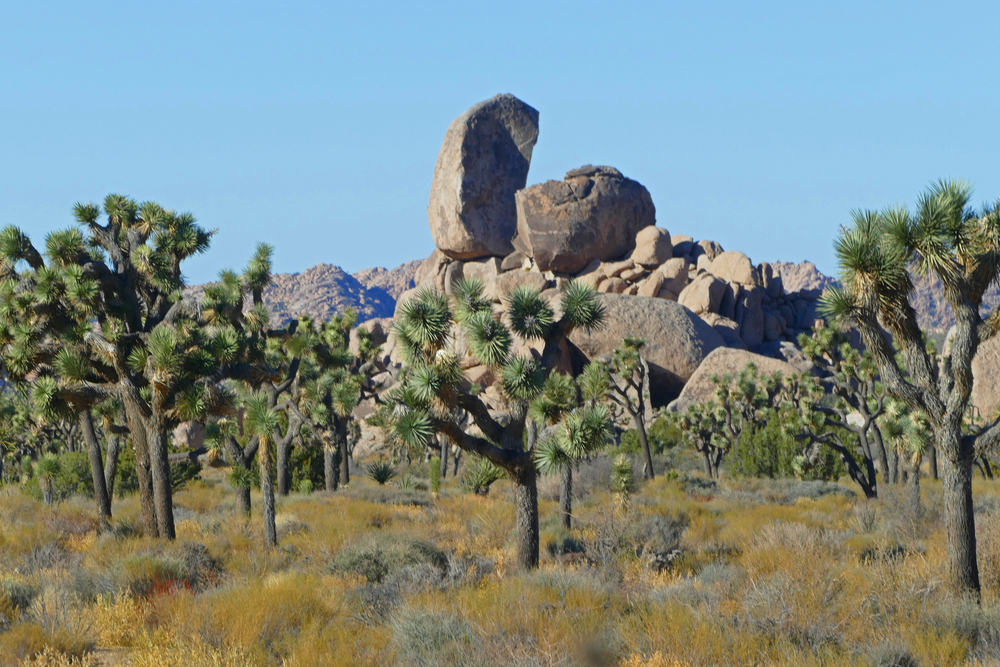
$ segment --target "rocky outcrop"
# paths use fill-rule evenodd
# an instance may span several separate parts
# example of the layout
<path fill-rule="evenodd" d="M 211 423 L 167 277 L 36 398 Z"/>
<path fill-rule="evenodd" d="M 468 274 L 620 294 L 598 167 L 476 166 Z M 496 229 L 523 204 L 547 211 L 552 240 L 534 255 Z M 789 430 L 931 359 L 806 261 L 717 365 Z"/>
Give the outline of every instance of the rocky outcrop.
<path fill-rule="evenodd" d="M 1000 405 L 1000 338 L 995 337 L 980 345 L 972 363 L 973 385 L 971 400 L 972 405 L 978 410 L 979 416 L 988 421 Z"/>
<path fill-rule="evenodd" d="M 641 230 L 636 234 L 635 245 L 631 258 L 636 264 L 646 267 L 657 267 L 672 258 L 672 246 L 670 234 L 667 230 L 654 226 L 650 226 Z"/>
<path fill-rule="evenodd" d="M 592 260 L 613 260 L 630 252 L 635 246 L 637 232 L 655 224 L 655 208 L 648 192 L 641 184 L 625 177 L 616 168 L 588 166 L 568 172 L 562 181 L 548 181 L 520 191 L 516 194 L 517 232 L 514 245 L 527 256 L 532 257 L 539 270 L 569 273 L 579 272 Z"/>
<path fill-rule="evenodd" d="M 723 377 L 727 374 L 736 375 L 751 362 L 755 364 L 762 375 L 771 375 L 777 371 L 784 376 L 800 375 L 800 371 L 787 362 L 753 353 L 748 351 L 721 347 L 710 353 L 688 380 L 679 396 L 667 406 L 670 411 L 682 411 L 692 404 L 711 400 L 714 395 L 715 386 L 712 380 L 713 376 Z"/>
<path fill-rule="evenodd" d="M 351 275 L 369 291 L 377 288 L 382 290 L 395 300 L 401 293 L 413 287 L 415 274 L 422 262 L 415 260 L 403 264 L 393 269 L 388 269 L 381 267 L 361 270 Z"/>
<path fill-rule="evenodd" d="M 453 121 L 449 127 L 438 156 L 432 183 L 428 208 L 429 225 L 437 248 L 452 259 L 472 259 L 487 256 L 505 256 L 513 250 L 511 240 L 516 231 L 515 192 L 525 186 L 533 148 L 538 136 L 538 112 L 512 95 L 502 94 L 474 106 Z"/>
<path fill-rule="evenodd" d="M 606 309 L 605 325 L 590 333 L 580 330 L 574 331 L 569 339 L 589 360 L 607 355 L 620 346 L 624 336 L 644 337 L 643 358 L 648 362 L 653 401 L 663 405 L 677 395 L 705 357 L 714 350 L 725 345 L 723 339 L 711 326 L 679 304 L 663 299 L 606 294 L 600 297 Z"/>

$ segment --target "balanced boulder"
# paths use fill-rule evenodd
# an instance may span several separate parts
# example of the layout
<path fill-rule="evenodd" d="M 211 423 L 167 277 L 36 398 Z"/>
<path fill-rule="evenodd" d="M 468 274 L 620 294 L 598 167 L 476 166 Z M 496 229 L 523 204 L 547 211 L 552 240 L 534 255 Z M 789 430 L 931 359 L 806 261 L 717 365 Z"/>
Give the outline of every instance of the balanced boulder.
<path fill-rule="evenodd" d="M 679 397 L 667 406 L 670 411 L 682 411 L 692 404 L 711 400 L 714 396 L 715 385 L 711 378 L 716 376 L 721 378 L 728 374 L 735 376 L 750 363 L 755 363 L 761 376 L 769 376 L 777 372 L 786 377 L 799 375 L 800 371 L 787 362 L 742 350 L 727 348 L 718 348 L 709 354 L 689 379 Z"/>
<path fill-rule="evenodd" d="M 646 187 L 625 177 L 616 168 L 587 166 L 568 172 L 562 181 L 548 181 L 522 190 L 516 193 L 517 234 L 513 245 L 533 259 L 539 270 L 572 273 L 580 272 L 592 259 L 611 260 L 631 252 L 635 246 L 636 234 L 645 227 L 655 225 L 655 208 Z"/>
<path fill-rule="evenodd" d="M 511 242 L 517 227 L 514 194 L 525 186 L 533 148 L 538 136 L 538 112 L 512 95 L 502 94 L 475 105 L 451 123 L 438 156 L 431 188 L 428 215 L 431 230 L 437 248 L 453 259 L 471 259 L 488 256 L 505 256 L 514 251 Z"/>

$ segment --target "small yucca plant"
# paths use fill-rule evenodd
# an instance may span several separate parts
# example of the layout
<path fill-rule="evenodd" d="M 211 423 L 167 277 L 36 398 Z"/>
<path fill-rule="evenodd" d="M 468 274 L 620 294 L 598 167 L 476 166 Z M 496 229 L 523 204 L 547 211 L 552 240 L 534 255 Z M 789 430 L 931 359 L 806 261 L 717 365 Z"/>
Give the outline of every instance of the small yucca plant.
<path fill-rule="evenodd" d="M 53 483 L 55 479 L 61 471 L 61 463 L 59 457 L 55 454 L 51 453 L 47 453 L 37 462 L 35 472 L 39 482 L 45 504 L 51 506 L 53 503 Z"/>
<path fill-rule="evenodd" d="M 367 476 L 380 485 L 384 485 L 396 476 L 396 472 L 393 466 L 388 462 L 384 460 L 379 460 L 368 465 L 366 469 Z"/>
<path fill-rule="evenodd" d="M 505 471 L 487 459 L 479 457 L 471 463 L 461 481 L 460 485 L 463 491 L 480 495 L 488 495 L 491 484 L 505 477 Z"/>
<path fill-rule="evenodd" d="M 612 464 L 611 481 L 612 490 L 616 495 L 623 506 L 627 507 L 634 489 L 634 478 L 632 460 L 628 455 L 622 453 L 615 457 Z"/>

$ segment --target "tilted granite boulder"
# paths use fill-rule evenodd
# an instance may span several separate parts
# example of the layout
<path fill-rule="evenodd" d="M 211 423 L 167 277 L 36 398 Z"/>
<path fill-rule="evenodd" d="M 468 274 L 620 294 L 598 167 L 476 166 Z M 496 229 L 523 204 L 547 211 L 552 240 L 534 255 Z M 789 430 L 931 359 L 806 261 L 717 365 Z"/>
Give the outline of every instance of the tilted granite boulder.
<path fill-rule="evenodd" d="M 800 371 L 787 362 L 756 354 L 748 351 L 728 348 L 719 348 L 710 353 L 691 376 L 677 399 L 668 405 L 669 411 L 682 411 L 692 404 L 711 400 L 714 396 L 715 385 L 712 381 L 713 376 L 723 377 L 727 374 L 736 375 L 752 362 L 756 365 L 761 375 L 768 376 L 778 372 L 784 377 L 800 375 Z"/>
<path fill-rule="evenodd" d="M 676 396 L 704 358 L 713 350 L 725 345 L 721 336 L 708 324 L 689 310 L 674 302 L 663 299 L 604 294 L 599 297 L 606 309 L 605 326 L 589 333 L 582 330 L 574 330 L 569 340 L 591 360 L 611 353 L 627 335 L 646 339 L 642 355 L 649 365 L 651 386 L 654 401 L 658 405 L 664 404 Z"/>
<path fill-rule="evenodd" d="M 660 265 L 672 258 L 672 246 L 670 234 L 667 230 L 654 226 L 650 226 L 640 230 L 636 235 L 635 246 L 631 259 L 637 264 L 647 267 L 655 267 Z"/>
<path fill-rule="evenodd" d="M 538 138 L 538 111 L 511 95 L 501 94 L 474 106 L 453 121 L 448 129 L 436 162 L 428 208 L 428 219 L 436 246 L 448 257 L 465 260 L 488 256 L 506 256 L 514 250 L 511 241 L 517 227 L 514 196 L 526 183 L 533 148 Z"/>
<path fill-rule="evenodd" d="M 636 234 L 643 228 L 655 225 L 655 208 L 646 187 L 623 176 L 616 168 L 587 166 L 568 172 L 562 181 L 549 181 L 518 191 L 516 197 L 517 219 L 517 235 L 514 241 L 515 247 L 533 258 L 538 270 L 571 273 L 579 272 L 593 259 L 612 260 L 633 251 Z"/>

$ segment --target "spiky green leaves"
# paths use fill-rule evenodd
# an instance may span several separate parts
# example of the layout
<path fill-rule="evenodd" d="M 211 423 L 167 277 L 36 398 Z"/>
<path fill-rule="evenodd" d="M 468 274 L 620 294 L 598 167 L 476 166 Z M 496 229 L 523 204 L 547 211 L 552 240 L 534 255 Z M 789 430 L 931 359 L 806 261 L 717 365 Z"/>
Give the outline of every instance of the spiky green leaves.
<path fill-rule="evenodd" d="M 425 410 L 408 410 L 396 422 L 395 431 L 402 442 L 409 448 L 419 448 L 425 446 L 432 436 L 434 431 L 432 419 Z"/>
<path fill-rule="evenodd" d="M 470 351 L 481 363 L 495 368 L 503 364 L 507 359 L 510 353 L 510 348 L 513 341 L 509 330 L 503 323 L 494 318 L 491 311 L 480 311 L 470 316 L 464 323 L 464 330 L 469 343 Z"/>
<path fill-rule="evenodd" d="M 510 359 L 501 369 L 501 380 L 504 391 L 509 397 L 519 400 L 529 400 L 533 398 L 540 392 L 545 380 L 544 371 L 534 360 L 519 356 Z"/>
<path fill-rule="evenodd" d="M 611 483 L 612 491 L 625 501 L 635 490 L 635 485 L 632 459 L 623 453 L 614 458 L 612 464 Z"/>
<path fill-rule="evenodd" d="M 404 357 L 411 363 L 420 357 L 431 356 L 444 347 L 451 329 L 451 313 L 447 297 L 431 288 L 422 288 L 412 297 L 402 304 L 400 314 L 393 326 L 393 331 L 404 353 Z"/>
<path fill-rule="evenodd" d="M 62 469 L 61 461 L 57 455 L 53 453 L 45 453 L 38 461 L 35 466 L 35 473 L 39 480 L 50 483 L 61 473 Z"/>
<path fill-rule="evenodd" d="M 183 364 L 183 358 L 181 353 L 178 349 L 179 339 L 177 331 L 171 326 L 158 326 L 150 334 L 147 345 L 148 354 L 152 362 L 154 370 L 169 376 L 175 375 L 181 371 Z"/>
<path fill-rule="evenodd" d="M 88 360 L 76 350 L 67 347 L 62 349 L 58 352 L 54 361 L 53 365 L 57 372 L 64 378 L 75 381 L 84 381 L 87 377 L 90 371 L 90 364 Z"/>
<path fill-rule="evenodd" d="M 544 382 L 541 393 L 531 404 L 531 417 L 540 424 L 554 424 L 560 421 L 576 404 L 576 389 L 573 380 L 570 376 L 553 371 Z"/>
<path fill-rule="evenodd" d="M 542 474 L 549 475 L 557 474 L 565 466 L 571 465 L 576 461 L 562 445 L 559 438 L 554 436 L 540 441 L 534 449 L 534 456 L 536 467 Z"/>
<path fill-rule="evenodd" d="M 507 316 L 513 331 L 524 340 L 541 340 L 546 338 L 551 331 L 555 320 L 554 312 L 545 299 L 542 298 L 538 290 L 527 286 L 518 286 L 508 295 Z"/>
<path fill-rule="evenodd" d="M 367 476 L 381 486 L 385 484 L 397 475 L 394 467 L 387 461 L 380 459 L 369 464 L 366 469 Z"/>
<path fill-rule="evenodd" d="M 255 293 L 260 293 L 271 283 L 271 272 L 273 251 L 273 247 L 267 244 L 262 243 L 257 245 L 254 255 L 248 264 L 244 272 L 244 278 L 249 289 Z"/>
<path fill-rule="evenodd" d="M 254 393 L 247 398 L 244 420 L 245 426 L 251 433 L 260 437 L 263 442 L 270 442 L 273 437 L 274 430 L 278 427 L 279 417 L 276 411 L 269 406 L 266 393 Z"/>
<path fill-rule="evenodd" d="M 564 287 L 561 298 L 564 320 L 568 331 L 579 328 L 589 332 L 600 327 L 604 321 L 605 310 L 596 291 L 588 285 L 578 280 L 573 280 Z"/>
<path fill-rule="evenodd" d="M 18 228 L 14 226 L 9 226 L 0 231 L 0 256 L 14 264 L 20 261 L 25 261 L 34 269 L 41 268 L 43 263 L 40 255 L 31 243 L 30 239 Z"/>
<path fill-rule="evenodd" d="M 610 390 L 611 382 L 609 370 L 607 365 L 599 361 L 594 361 L 585 366 L 582 375 L 576 380 L 580 389 L 582 399 L 586 402 L 593 402 L 603 400 Z"/>
<path fill-rule="evenodd" d="M 455 319 L 460 323 L 464 322 L 475 314 L 492 311 L 492 302 L 484 297 L 484 282 L 479 279 L 467 279 L 463 278 L 455 282 L 452 287 L 453 297 L 455 305 Z"/>
<path fill-rule="evenodd" d="M 460 487 L 463 491 L 480 495 L 486 495 L 489 491 L 490 486 L 506 476 L 505 472 L 498 466 L 486 458 L 475 456 L 468 466 L 460 482 Z"/>

